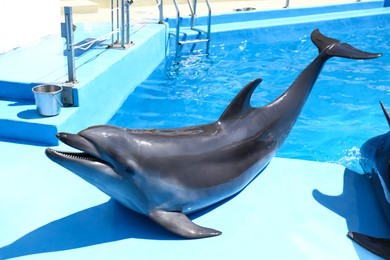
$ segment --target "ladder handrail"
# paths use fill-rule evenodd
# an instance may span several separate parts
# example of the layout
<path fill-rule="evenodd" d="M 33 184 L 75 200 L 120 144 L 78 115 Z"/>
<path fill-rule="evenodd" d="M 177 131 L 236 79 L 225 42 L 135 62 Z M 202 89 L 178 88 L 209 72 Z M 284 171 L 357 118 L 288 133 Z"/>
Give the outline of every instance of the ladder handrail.
<path fill-rule="evenodd" d="M 193 40 L 187 41 L 180 41 L 180 28 L 181 24 L 180 9 L 177 0 L 173 0 L 174 6 L 175 4 L 176 14 L 176 31 L 175 35 L 176 39 L 176 55 L 178 55 L 179 49 L 179 45 L 185 44 L 188 43 L 193 43 L 206 42 L 206 54 L 208 54 L 209 50 L 210 37 L 211 29 L 211 7 L 209 1 L 210 0 L 205 0 L 207 6 L 208 12 L 207 30 L 205 31 L 195 27 L 196 10 L 197 6 L 197 0 L 192 0 L 193 2 L 191 5 L 191 0 L 187 0 L 188 5 L 191 13 L 191 21 L 190 26 L 191 30 L 197 31 L 197 32 L 201 34 L 202 33 L 206 34 L 206 38 L 204 39 Z"/>
<path fill-rule="evenodd" d="M 191 0 L 187 0 L 188 5 L 190 9 L 191 15 L 191 28 L 194 28 L 195 26 L 196 9 L 197 5 L 197 0 L 193 0 L 193 4 L 191 4 Z M 211 7 L 209 1 L 210 0 L 205 0 L 208 10 L 208 27 L 211 23 Z"/>
<path fill-rule="evenodd" d="M 206 52 L 208 55 L 209 51 L 209 47 L 211 31 L 211 17 L 212 13 L 211 10 L 211 6 L 209 2 L 209 0 L 206 0 L 206 2 L 208 9 L 208 17 L 207 34 L 207 38 L 209 39 L 209 43 L 208 41 L 206 48 Z"/>
<path fill-rule="evenodd" d="M 188 5 L 190 9 L 191 15 L 191 27 L 192 29 L 195 25 L 196 7 L 197 0 L 193 0 L 194 4 L 194 8 L 191 4 L 191 0 L 187 0 Z"/>
<path fill-rule="evenodd" d="M 176 10 L 177 17 L 176 20 L 176 36 L 175 34 L 176 40 L 176 56 L 179 48 L 180 34 L 180 12 L 179 7 L 177 1 L 178 0 L 173 0 Z"/>
<path fill-rule="evenodd" d="M 180 41 L 180 23 L 181 25 L 180 9 L 177 0 L 173 0 L 176 10 L 176 31 L 175 35 L 176 41 L 176 56 L 178 55 L 179 51 L 179 46 L 180 46 L 184 44 L 191 44 L 205 42 L 206 44 L 206 54 L 210 53 L 209 52 L 210 45 L 211 23 L 211 8 L 209 0 L 205 0 L 207 6 L 208 12 L 207 26 L 207 30 L 203 30 L 195 27 L 196 13 L 197 4 L 197 0 L 192 0 L 192 4 L 191 5 L 191 0 L 187 0 L 187 3 L 190 9 L 191 15 L 191 22 L 190 26 L 191 30 L 197 31 L 200 34 L 206 34 L 206 38 L 193 40 L 184 40 Z"/>
<path fill-rule="evenodd" d="M 176 10 L 177 18 L 181 17 L 180 16 L 180 12 L 179 7 L 177 1 L 178 0 L 173 0 L 174 5 Z"/>

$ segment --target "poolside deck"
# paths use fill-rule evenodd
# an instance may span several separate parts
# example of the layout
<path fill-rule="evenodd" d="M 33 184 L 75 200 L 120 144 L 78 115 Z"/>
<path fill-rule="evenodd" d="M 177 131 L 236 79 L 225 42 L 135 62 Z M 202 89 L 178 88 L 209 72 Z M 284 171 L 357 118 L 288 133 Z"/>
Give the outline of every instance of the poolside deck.
<path fill-rule="evenodd" d="M 244 257 L 250 259 L 380 259 L 353 243 L 346 235 L 349 229 L 385 237 L 390 237 L 390 231 L 376 201 L 368 179 L 338 165 L 287 159 L 275 158 L 266 170 L 262 173 L 242 192 L 227 202 L 190 216 L 195 223 L 221 230 L 223 235 L 214 238 L 195 240 L 186 240 L 175 237 L 146 218 L 132 212 L 115 202 L 91 185 L 46 158 L 44 152 L 45 147 L 23 145 L 2 142 L 2 172 L 0 176 L 0 188 L 2 195 L 0 199 L 1 226 L 0 241 L 0 260 L 18 257 L 22 259 L 125 259 L 129 258 L 146 259 L 175 259 L 179 258 L 194 259 L 238 259 Z"/>
<path fill-rule="evenodd" d="M 66 79 L 66 61 L 62 54 L 62 38 L 50 37 L 36 45 L 14 51 L 0 56 L 0 96 L 8 95 L 0 101 L 0 147 L 1 151 L 0 198 L 1 231 L 0 236 L 0 259 L 16 258 L 29 259 L 79 259 L 83 258 L 104 259 L 118 259 L 135 257 L 139 259 L 171 258 L 206 259 L 235 259 L 244 257 L 254 259 L 380 259 L 346 238 L 347 231 L 354 230 L 377 236 L 390 237 L 390 231 L 373 194 L 369 179 L 352 172 L 339 165 L 298 160 L 275 158 L 266 170 L 262 173 L 242 192 L 227 202 L 190 216 L 196 223 L 223 231 L 222 235 L 214 238 L 197 240 L 184 240 L 173 236 L 145 218 L 127 210 L 92 186 L 46 158 L 44 151 L 47 145 L 56 145 L 55 133 L 59 131 L 76 132 L 89 125 L 105 123 L 127 95 L 143 80 L 164 57 L 166 29 L 164 25 L 157 25 L 155 19 L 137 20 L 133 25 L 135 46 L 127 50 L 111 52 L 99 47 L 79 57 L 77 74 L 80 81 L 74 89 L 79 107 L 63 108 L 59 116 L 47 118 L 36 114 L 31 88 L 38 83 L 63 83 Z M 340 21 L 344 17 L 355 19 L 384 13 L 388 16 L 390 11 L 378 7 L 382 1 L 371 1 L 367 3 L 351 3 L 355 10 L 315 14 L 311 13 L 282 19 L 267 19 L 263 26 L 286 26 L 293 21 L 301 23 L 314 22 L 321 23 L 327 19 Z M 77 42 L 89 37 L 102 28 L 102 22 L 94 25 L 88 23 L 78 29 L 83 32 Z M 228 21 L 236 26 L 253 27 L 253 21 L 244 21 L 239 13 Z M 141 6 L 133 9 L 149 18 L 149 12 L 155 12 L 154 7 L 146 8 Z M 264 1 L 239 1 L 239 7 L 253 5 Z M 228 24 L 222 23 L 215 27 L 221 32 L 227 29 Z M 230 10 L 234 7 L 220 3 Z M 123 82 L 119 85 L 112 86 L 113 82 Z M 43 56 L 42 50 L 51 52 Z M 309 5 L 303 5 L 306 13 Z M 220 14 L 221 21 L 227 18 Z M 90 19 L 87 14 L 82 19 Z M 162 48 L 155 48 L 160 43 Z"/>

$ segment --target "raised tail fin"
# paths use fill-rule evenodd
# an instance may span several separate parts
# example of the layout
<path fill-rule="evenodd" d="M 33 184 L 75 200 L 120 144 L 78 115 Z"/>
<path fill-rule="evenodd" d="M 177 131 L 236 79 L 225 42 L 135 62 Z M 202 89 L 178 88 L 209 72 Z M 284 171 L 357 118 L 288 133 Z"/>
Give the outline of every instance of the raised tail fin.
<path fill-rule="evenodd" d="M 311 37 L 312 42 L 316 45 L 320 53 L 325 51 L 328 56 L 331 57 L 335 56 L 353 59 L 371 59 L 379 57 L 383 54 L 379 53 L 371 53 L 362 51 L 357 49 L 350 45 L 345 43 L 341 43 L 339 40 L 327 37 L 321 34 L 319 30 L 317 29 L 312 32 Z"/>

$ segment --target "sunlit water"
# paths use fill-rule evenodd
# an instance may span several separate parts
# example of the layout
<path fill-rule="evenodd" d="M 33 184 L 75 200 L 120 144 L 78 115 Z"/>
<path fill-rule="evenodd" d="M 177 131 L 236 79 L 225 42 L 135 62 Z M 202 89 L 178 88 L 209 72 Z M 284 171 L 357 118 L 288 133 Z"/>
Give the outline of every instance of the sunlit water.
<path fill-rule="evenodd" d="M 252 106 L 262 106 L 272 101 L 288 88 L 299 74 L 317 55 L 317 50 L 307 35 L 296 41 L 264 44 L 254 41 L 240 41 L 233 43 L 212 46 L 209 57 L 201 56 L 190 56 L 182 58 L 176 62 L 170 57 L 158 67 L 152 75 L 130 95 L 108 124 L 131 128 L 172 128 L 207 123 L 217 120 L 234 96 L 249 82 L 258 77 L 263 78 L 263 81 L 255 92 L 251 100 Z M 333 58 L 326 63 L 310 96 L 305 105 L 304 109 L 287 140 L 276 155 L 282 157 L 337 163 L 361 173 L 359 162 L 359 149 L 363 142 L 369 138 L 389 131 L 388 126 L 379 104 L 380 99 L 390 108 L 390 46 L 388 40 L 390 36 L 385 28 L 376 30 L 362 31 L 352 34 L 332 33 L 331 37 L 339 39 L 365 51 L 381 52 L 385 55 L 378 59 L 361 61 L 338 58 Z"/>

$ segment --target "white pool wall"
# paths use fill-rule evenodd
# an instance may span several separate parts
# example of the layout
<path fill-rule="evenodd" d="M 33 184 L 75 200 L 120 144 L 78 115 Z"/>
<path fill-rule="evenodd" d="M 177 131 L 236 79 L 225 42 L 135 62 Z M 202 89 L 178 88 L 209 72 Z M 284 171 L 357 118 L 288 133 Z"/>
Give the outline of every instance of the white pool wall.
<path fill-rule="evenodd" d="M 2 40 L 0 42 L 0 54 L 4 53 L 17 48 L 32 44 L 47 36 L 55 34 L 60 34 L 60 0 L 17 0 L 0 0 L 0 36 Z"/>

